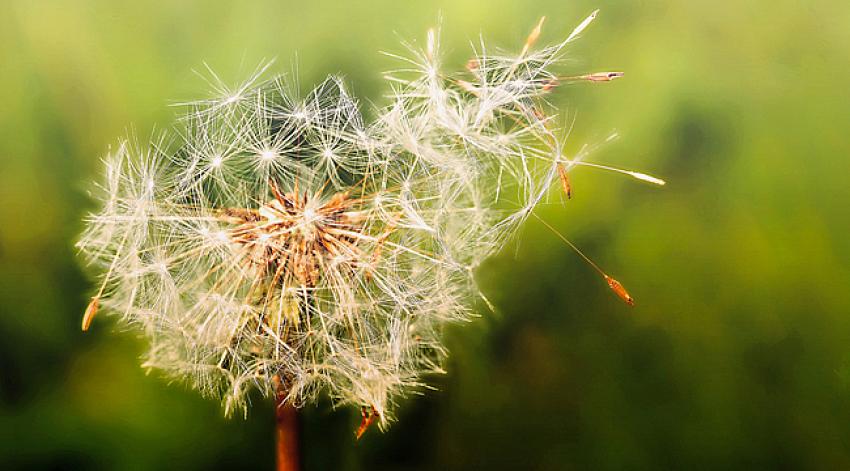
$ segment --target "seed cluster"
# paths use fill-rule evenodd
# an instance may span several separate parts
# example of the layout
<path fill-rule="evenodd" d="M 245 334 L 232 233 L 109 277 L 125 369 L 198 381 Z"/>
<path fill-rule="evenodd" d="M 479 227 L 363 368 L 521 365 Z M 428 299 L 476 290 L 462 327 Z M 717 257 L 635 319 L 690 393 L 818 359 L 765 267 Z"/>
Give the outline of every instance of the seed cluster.
<path fill-rule="evenodd" d="M 476 298 L 489 303 L 475 285 L 474 270 L 501 247 L 559 180 L 570 197 L 568 174 L 577 164 L 619 170 L 582 161 L 583 154 L 569 158 L 562 154 L 563 142 L 545 98 L 562 82 L 611 80 L 617 73 L 560 78 L 551 70 L 567 46 L 595 18 L 595 12 L 558 45 L 534 49 L 543 22 L 537 25 L 519 54 L 488 50 L 483 44 L 463 73 L 447 74 L 441 70 L 438 32 L 430 30 L 424 49 L 411 47 L 403 68 L 387 75 L 391 87 L 388 106 L 375 110 L 376 119 L 367 124 L 341 80 L 332 76 L 302 97 L 284 76 L 260 81 L 264 68 L 244 83 L 231 89 L 213 77 L 214 98 L 187 104 L 177 139 L 163 135 L 145 147 L 124 139 L 105 159 L 106 177 L 96 190 L 102 209 L 91 215 L 77 247 L 99 269 L 101 284 L 83 318 L 84 331 L 100 308 L 118 316 L 150 341 L 145 364 L 223 401 L 227 413 L 245 409 L 252 389 L 300 406 L 325 393 L 337 402 L 363 408 L 365 427 L 378 418 L 385 425 L 398 398 L 424 388 L 423 375 L 442 372 L 442 328 L 448 323 L 469 319 Z M 632 302 L 622 285 L 605 275 L 612 290 Z M 645 180 L 653 178 L 636 172 L 620 171 Z"/>
<path fill-rule="evenodd" d="M 257 210 L 233 209 L 226 211 L 236 222 L 236 227 L 230 231 L 229 238 L 244 247 L 246 259 L 259 266 L 261 275 L 273 272 L 272 285 L 280 283 L 287 286 L 299 285 L 307 287 L 315 286 L 324 265 L 345 262 L 350 263 L 353 270 L 362 255 L 356 243 L 365 236 L 360 232 L 363 215 L 351 210 L 358 202 L 346 193 L 335 193 L 326 201 L 322 201 L 322 195 L 293 192 L 282 194 L 276 184 L 271 182 L 274 198 Z"/>

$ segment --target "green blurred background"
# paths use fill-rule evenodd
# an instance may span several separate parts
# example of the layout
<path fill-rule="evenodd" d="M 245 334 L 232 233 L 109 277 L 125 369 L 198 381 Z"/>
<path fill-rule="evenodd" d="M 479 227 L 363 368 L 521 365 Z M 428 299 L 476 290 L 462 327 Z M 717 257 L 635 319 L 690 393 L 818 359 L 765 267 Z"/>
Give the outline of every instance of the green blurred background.
<path fill-rule="evenodd" d="M 435 2 L 248 2 L 152 1 L 148 2 L 4 0 L 0 6 L 0 469 L 270 469 L 273 463 L 272 406 L 259 400 L 247 419 L 224 420 L 219 405 L 144 372 L 137 363 L 144 344 L 103 317 L 84 335 L 78 324 L 92 286 L 80 269 L 72 245 L 92 204 L 84 190 L 101 172 L 99 156 L 131 127 L 143 137 L 172 123 L 177 111 L 167 104 L 203 96 L 207 85 L 192 72 L 207 62 L 230 83 L 243 78 L 263 59 L 278 58 L 274 72 L 290 72 L 296 62 L 303 89 L 330 73 L 343 73 L 357 96 L 381 104 L 382 72 L 398 65 L 377 50 L 400 52 L 399 39 L 420 40 L 441 12 L 450 65 L 462 67 L 479 32 L 498 45 L 518 47 L 539 16 L 548 15 L 543 40 L 560 39 L 596 7 L 603 11 L 571 52 L 563 72 L 626 70 L 626 78 L 610 84 L 580 84 L 557 91 L 557 105 L 578 115 L 570 149 L 601 140 L 616 128 L 622 138 L 597 150 L 592 159 L 647 171 L 669 180 L 663 190 L 584 168 L 573 173 L 574 200 L 541 209 L 541 214 L 626 285 L 639 302 L 633 310 L 622 304 L 586 264 L 540 224 L 530 220 L 518 242 L 481 269 L 479 279 L 499 311 L 449 331 L 449 375 L 430 380 L 439 389 L 402 404 L 399 421 L 386 433 L 369 432 L 359 444 L 352 439 L 358 414 L 323 404 L 305 411 L 303 439 L 306 469 L 849 469 L 850 463 L 850 271 L 848 155 L 850 148 L 850 5 L 845 1 L 589 1 L 458 0 Z"/>

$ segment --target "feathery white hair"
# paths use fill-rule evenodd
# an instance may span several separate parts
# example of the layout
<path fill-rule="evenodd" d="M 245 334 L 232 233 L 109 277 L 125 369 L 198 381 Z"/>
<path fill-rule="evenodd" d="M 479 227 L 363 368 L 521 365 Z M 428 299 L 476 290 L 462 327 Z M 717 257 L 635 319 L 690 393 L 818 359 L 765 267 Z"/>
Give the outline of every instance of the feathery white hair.
<path fill-rule="evenodd" d="M 441 69 L 438 32 L 430 30 L 424 50 L 412 48 L 403 68 L 388 75 L 392 99 L 371 124 L 365 123 L 358 105 L 339 78 L 330 77 L 301 98 L 283 76 L 260 82 L 261 71 L 234 90 L 224 87 L 216 98 L 188 104 L 179 138 L 160 138 L 144 148 L 128 138 L 105 158 L 106 178 L 99 187 L 102 209 L 89 217 L 78 247 L 102 272 L 102 285 L 85 316 L 84 329 L 100 305 L 143 332 L 151 344 L 144 364 L 191 383 L 204 394 L 222 399 L 227 413 L 245 409 L 247 393 L 254 388 L 269 396 L 282 391 L 286 401 L 300 407 L 324 391 L 338 403 L 370 408 L 385 423 L 398 396 L 423 388 L 422 374 L 440 371 L 445 352 L 440 331 L 446 323 L 467 319 L 477 290 L 472 272 L 484 259 L 498 250 L 564 171 L 577 163 L 562 156 L 545 96 L 559 81 L 552 68 L 564 49 L 595 16 L 595 11 L 565 42 L 534 50 L 540 24 L 519 54 L 491 53 L 482 44 L 463 75 L 446 75 Z"/>

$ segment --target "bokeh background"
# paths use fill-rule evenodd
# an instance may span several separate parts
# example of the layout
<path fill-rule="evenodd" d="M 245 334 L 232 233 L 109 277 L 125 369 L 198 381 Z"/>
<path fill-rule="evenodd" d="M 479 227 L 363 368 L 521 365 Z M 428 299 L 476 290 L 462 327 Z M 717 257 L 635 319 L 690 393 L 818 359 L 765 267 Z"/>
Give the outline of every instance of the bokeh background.
<path fill-rule="evenodd" d="M 560 39 L 595 8 L 603 10 L 595 23 L 571 49 L 563 72 L 626 70 L 626 78 L 610 84 L 579 84 L 558 90 L 556 104 L 577 116 L 570 150 L 602 140 L 614 129 L 622 138 L 597 149 L 592 160 L 648 171 L 669 180 L 663 190 L 586 168 L 573 172 L 574 199 L 542 208 L 539 213 L 626 285 L 638 300 L 635 309 L 623 305 L 585 263 L 539 223 L 530 220 L 518 241 L 480 270 L 479 281 L 498 308 L 470 324 L 450 329 L 448 375 L 429 379 L 438 390 L 402 404 L 399 421 L 386 433 L 369 432 L 359 444 L 352 439 L 358 414 L 325 404 L 305 410 L 303 438 L 305 469 L 850 469 L 850 183 L 850 27 L 850 3 L 843 1 L 482 0 L 335 2 L 91 1 L 5 0 L 0 5 L 0 469 L 270 469 L 273 463 L 272 405 L 259 401 L 246 419 L 223 419 L 219 405 L 146 373 L 137 364 L 143 345 L 104 316 L 84 335 L 78 323 L 92 289 L 71 246 L 92 203 L 86 196 L 87 184 L 100 174 L 99 156 L 130 128 L 142 137 L 172 124 L 177 110 L 168 104 L 205 95 L 208 85 L 192 72 L 207 63 L 231 83 L 243 78 L 263 59 L 277 58 L 274 72 L 297 71 L 304 89 L 329 73 L 343 73 L 360 99 L 382 103 L 382 72 L 398 65 L 377 51 L 402 51 L 399 40 L 420 40 L 441 14 L 450 65 L 462 67 L 479 32 L 498 45 L 518 48 L 539 16 L 548 15 L 543 41 Z"/>

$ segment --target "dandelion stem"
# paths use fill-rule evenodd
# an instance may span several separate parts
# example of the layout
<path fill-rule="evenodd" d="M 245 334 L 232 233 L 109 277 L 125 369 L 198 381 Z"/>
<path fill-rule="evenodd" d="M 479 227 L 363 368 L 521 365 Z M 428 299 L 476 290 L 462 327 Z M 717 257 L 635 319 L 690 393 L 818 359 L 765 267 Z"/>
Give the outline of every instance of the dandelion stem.
<path fill-rule="evenodd" d="M 284 401 L 286 394 L 281 388 L 282 382 L 278 380 L 278 389 L 276 395 L 275 405 L 276 425 L 276 471 L 300 471 L 299 439 L 299 424 L 297 410 L 288 402 Z"/>

